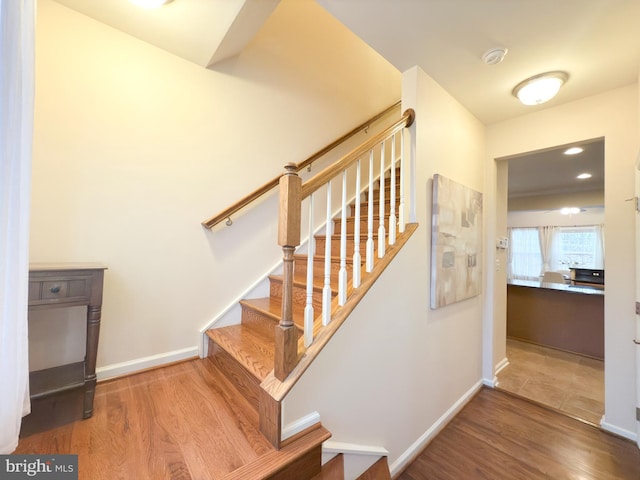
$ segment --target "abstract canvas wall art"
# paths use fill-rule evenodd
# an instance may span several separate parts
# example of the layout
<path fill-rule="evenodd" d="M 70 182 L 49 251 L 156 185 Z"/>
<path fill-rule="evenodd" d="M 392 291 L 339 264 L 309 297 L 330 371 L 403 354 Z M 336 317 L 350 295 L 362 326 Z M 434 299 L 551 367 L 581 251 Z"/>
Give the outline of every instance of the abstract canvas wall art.
<path fill-rule="evenodd" d="M 436 173 L 433 180 L 432 221 L 431 289 L 431 308 L 435 309 L 479 295 L 481 291 L 482 279 L 482 194 Z"/>

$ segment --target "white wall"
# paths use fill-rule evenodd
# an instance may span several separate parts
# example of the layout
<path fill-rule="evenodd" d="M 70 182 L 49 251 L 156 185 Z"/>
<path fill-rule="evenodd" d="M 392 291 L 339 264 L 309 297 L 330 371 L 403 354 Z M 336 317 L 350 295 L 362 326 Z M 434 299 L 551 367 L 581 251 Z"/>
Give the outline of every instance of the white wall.
<path fill-rule="evenodd" d="M 397 472 L 411 455 L 451 411 L 451 407 L 480 386 L 482 357 L 482 295 L 436 310 L 429 308 L 430 276 L 431 192 L 433 174 L 439 173 L 478 191 L 483 191 L 484 173 L 484 128 L 478 121 L 421 70 L 414 68 L 403 75 L 403 108 L 413 107 L 416 111 L 416 125 L 411 129 L 416 140 L 417 186 L 417 220 L 420 227 L 284 401 L 284 425 L 308 414 L 310 409 L 318 411 L 322 422 L 333 434 L 332 441 L 387 448 L 392 469 Z"/>
<path fill-rule="evenodd" d="M 527 227 L 550 226 L 573 226 L 600 225 L 604 224 L 605 218 L 605 212 L 603 207 L 585 208 L 580 214 L 572 215 L 563 215 L 558 211 L 509 211 L 507 215 L 507 227 Z"/>
<path fill-rule="evenodd" d="M 30 257 L 32 262 L 100 262 L 107 266 L 98 365 L 103 377 L 115 371 L 109 368 L 127 361 L 129 370 L 148 365 L 142 359 L 158 363 L 197 352 L 198 330 L 225 309 L 242 292 L 277 263 L 282 255 L 276 243 L 275 202 L 268 200 L 244 216 L 235 218 L 233 227 L 210 232 L 199 224 L 283 172 L 284 164 L 302 160 L 400 98 L 401 74 L 311 0 L 283 0 L 245 52 L 208 70 L 142 42 L 48 0 L 38 0 L 36 99 Z"/>
<path fill-rule="evenodd" d="M 580 139 L 605 137 L 605 233 L 607 284 L 605 300 L 605 406 L 604 427 L 631 438 L 635 438 L 635 374 L 633 345 L 635 273 L 633 269 L 635 251 L 633 202 L 626 201 L 634 196 L 634 165 L 638 150 L 638 86 L 636 84 L 574 102 L 540 110 L 525 116 L 487 127 L 487 176 L 496 178 L 497 171 L 494 159 L 569 143 Z M 493 368 L 504 358 L 504 337 L 496 338 L 493 347 Z M 496 287 L 494 300 L 496 304 L 506 304 L 506 291 Z M 505 328 L 506 315 L 494 315 L 495 328 Z M 493 236 L 505 236 L 505 231 L 488 232 Z M 490 199 L 494 206 L 501 199 Z M 489 190 L 488 195 L 495 195 L 495 190 Z"/>

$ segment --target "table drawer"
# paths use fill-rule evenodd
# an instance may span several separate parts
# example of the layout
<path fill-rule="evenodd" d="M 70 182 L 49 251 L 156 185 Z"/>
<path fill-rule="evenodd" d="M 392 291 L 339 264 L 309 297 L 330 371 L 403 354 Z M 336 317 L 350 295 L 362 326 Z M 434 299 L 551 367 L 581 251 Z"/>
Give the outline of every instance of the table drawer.
<path fill-rule="evenodd" d="M 66 276 L 47 278 L 44 279 L 30 278 L 29 285 L 29 305 L 56 304 L 63 304 L 81 302 L 88 302 L 91 292 L 91 282 L 92 276 L 87 276 Z"/>

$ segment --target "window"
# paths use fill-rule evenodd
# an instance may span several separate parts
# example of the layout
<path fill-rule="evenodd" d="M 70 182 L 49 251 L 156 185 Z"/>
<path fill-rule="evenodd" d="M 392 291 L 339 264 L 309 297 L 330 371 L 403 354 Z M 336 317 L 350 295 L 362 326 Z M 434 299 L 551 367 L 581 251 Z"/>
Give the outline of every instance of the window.
<path fill-rule="evenodd" d="M 586 226 L 584 227 L 557 227 L 553 240 L 551 270 L 567 270 L 570 268 L 580 268 L 603 269 L 602 239 L 601 228 L 598 226 Z"/>
<path fill-rule="evenodd" d="M 599 225 L 590 226 L 556 227 L 510 228 L 508 277 L 513 279 L 532 280 L 539 280 L 544 271 L 567 271 L 571 268 L 604 269 L 604 260 L 603 227 Z M 541 244 L 543 237 L 545 246 L 543 255 Z"/>
<path fill-rule="evenodd" d="M 513 228 L 510 233 L 509 256 L 509 278 L 529 280 L 539 280 L 542 272 L 542 261 L 540 247 L 539 233 L 537 228 Z"/>

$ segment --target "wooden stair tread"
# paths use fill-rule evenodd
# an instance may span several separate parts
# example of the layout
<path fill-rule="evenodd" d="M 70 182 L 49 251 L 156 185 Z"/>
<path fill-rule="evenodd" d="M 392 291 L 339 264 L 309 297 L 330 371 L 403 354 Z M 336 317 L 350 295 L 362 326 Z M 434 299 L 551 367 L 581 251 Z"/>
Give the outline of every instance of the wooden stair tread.
<path fill-rule="evenodd" d="M 302 275 L 294 273 L 293 278 L 293 285 L 306 288 L 307 279 L 306 275 Z M 316 291 L 322 291 L 324 285 L 320 280 L 318 276 L 314 275 L 313 289 Z M 281 274 L 273 274 L 268 277 L 278 282 L 283 282 L 284 276 Z M 316 268 L 314 272 L 318 273 Z M 333 284 L 333 278 L 332 281 Z"/>
<path fill-rule="evenodd" d="M 305 262 L 306 264 L 307 258 L 307 254 L 294 254 L 294 260 L 300 262 Z M 325 257 L 323 252 L 319 252 L 312 256 L 315 262 L 323 262 Z M 332 255 L 331 254 L 330 261 L 334 263 L 340 264 L 340 256 Z M 346 261 L 347 265 L 352 264 L 354 258 L 347 256 Z M 334 234 L 331 236 L 335 236 L 338 234 Z"/>
<path fill-rule="evenodd" d="M 274 321 L 274 327 L 278 324 L 281 318 L 282 306 L 281 298 L 265 297 L 264 298 L 240 300 L 240 303 L 261 313 Z M 301 330 L 304 323 L 304 306 L 293 303 L 292 308 L 293 320 L 297 328 Z"/>
<path fill-rule="evenodd" d="M 324 287 L 324 282 L 323 280 L 324 274 L 323 270 L 314 269 L 313 284 L 313 290 L 316 292 L 322 292 Z M 306 275 L 294 274 L 293 285 L 299 287 L 306 289 L 307 280 Z M 330 279 L 330 285 L 332 289 L 332 296 L 337 295 L 338 283 L 338 279 L 336 275 L 332 275 Z M 284 279 L 283 275 L 271 275 L 269 278 L 282 283 Z"/>
<path fill-rule="evenodd" d="M 294 461 L 302 457 L 316 448 L 320 447 L 322 443 L 331 437 L 331 433 L 320 424 L 315 425 L 317 426 L 312 427 L 304 434 L 296 437 L 295 440 L 287 443 L 279 450 L 275 450 L 267 453 L 261 456 L 254 461 L 247 464 L 224 476 L 222 480 L 258 480 L 274 478 L 295 478 L 289 475 L 280 477 L 277 475 L 280 472 Z"/>
<path fill-rule="evenodd" d="M 261 381 L 273 370 L 274 360 L 274 349 L 273 340 L 266 337 L 259 332 L 244 325 L 240 324 L 214 329 L 207 330 L 207 336 L 223 349 L 253 375 Z"/>

